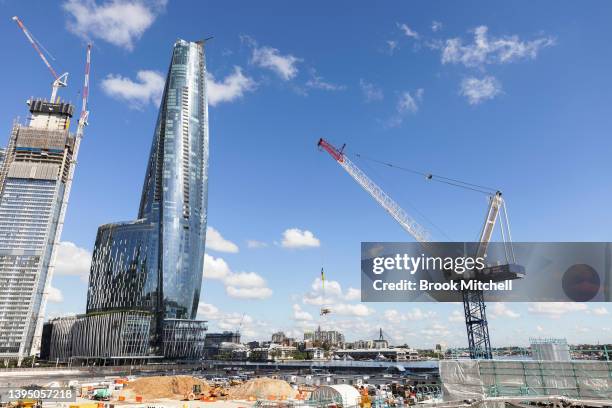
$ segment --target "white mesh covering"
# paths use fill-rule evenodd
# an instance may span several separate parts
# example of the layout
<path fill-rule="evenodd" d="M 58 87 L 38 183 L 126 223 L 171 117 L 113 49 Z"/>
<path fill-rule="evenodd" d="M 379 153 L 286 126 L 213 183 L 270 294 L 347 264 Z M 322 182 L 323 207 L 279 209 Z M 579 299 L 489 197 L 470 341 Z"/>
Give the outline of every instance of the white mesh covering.
<path fill-rule="evenodd" d="M 358 406 L 360 399 L 360 394 L 354 387 L 346 384 L 338 384 L 340 385 L 322 386 L 316 389 L 311 395 L 310 400 L 321 401 L 334 401 L 337 403 L 341 403 L 343 407 L 354 407 Z"/>
<path fill-rule="evenodd" d="M 479 400 L 486 397 L 523 396 L 563 396 L 581 399 L 607 399 L 612 400 L 612 363 L 603 361 L 582 361 L 562 362 L 540 361 L 476 360 L 446 360 L 440 362 L 440 373 L 444 401 L 468 400 Z"/>

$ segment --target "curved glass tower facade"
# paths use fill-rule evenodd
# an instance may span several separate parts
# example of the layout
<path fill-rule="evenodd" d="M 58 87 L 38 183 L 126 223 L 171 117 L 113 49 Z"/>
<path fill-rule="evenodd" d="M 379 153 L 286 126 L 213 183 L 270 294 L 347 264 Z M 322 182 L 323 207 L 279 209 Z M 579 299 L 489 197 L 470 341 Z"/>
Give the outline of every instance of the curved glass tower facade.
<path fill-rule="evenodd" d="M 159 288 L 158 310 L 163 312 L 164 318 L 195 319 L 201 287 L 205 243 L 207 204 L 208 156 L 208 118 L 205 82 L 205 64 L 202 44 L 179 40 L 175 45 L 155 131 L 140 205 L 139 218 L 149 220 L 157 225 L 152 237 L 157 250 L 157 277 Z"/>
<path fill-rule="evenodd" d="M 107 224 L 99 227 L 93 254 L 89 282 L 86 313 L 72 327 L 72 357 L 109 359 L 130 356 L 154 355 L 175 358 L 195 358 L 202 355 L 206 328 L 205 322 L 195 320 L 202 281 L 207 217 L 208 147 L 208 119 L 203 42 L 190 42 L 179 39 L 174 45 L 150 152 L 137 221 Z"/>

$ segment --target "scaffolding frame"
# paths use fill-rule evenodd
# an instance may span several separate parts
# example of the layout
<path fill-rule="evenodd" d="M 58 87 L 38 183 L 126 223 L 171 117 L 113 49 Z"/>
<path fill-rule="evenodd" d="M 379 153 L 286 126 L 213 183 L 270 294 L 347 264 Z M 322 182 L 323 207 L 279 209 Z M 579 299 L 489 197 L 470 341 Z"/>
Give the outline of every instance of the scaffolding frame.
<path fill-rule="evenodd" d="M 561 396 L 570 398 L 589 399 L 599 399 L 603 398 L 612 400 L 612 362 L 606 361 L 562 361 L 504 360 L 446 360 L 440 362 L 440 372 L 445 400 L 454 400 L 468 398 L 480 399 L 494 397 L 514 397 L 527 396 L 531 397 L 546 396 Z"/>

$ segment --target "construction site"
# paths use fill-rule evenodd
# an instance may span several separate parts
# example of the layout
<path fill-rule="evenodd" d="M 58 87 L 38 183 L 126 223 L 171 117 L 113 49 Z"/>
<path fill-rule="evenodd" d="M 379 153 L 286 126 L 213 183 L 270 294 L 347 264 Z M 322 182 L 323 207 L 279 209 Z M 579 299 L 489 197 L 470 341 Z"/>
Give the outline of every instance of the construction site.
<path fill-rule="evenodd" d="M 214 359 L 204 352 L 208 346 L 205 321 L 182 318 L 155 320 L 158 316 L 148 312 L 127 310 L 115 305 L 118 315 L 105 321 L 105 310 L 90 310 L 84 315 L 62 320 L 51 319 L 43 330 L 44 307 L 27 334 L 29 348 L 42 348 L 38 356 L 45 364 L 37 367 L 33 358 L 30 367 L 0 368 L 0 407 L 7 408 L 163 408 L 249 407 L 284 408 L 379 408 L 413 406 L 434 407 L 552 407 L 612 407 L 612 362 L 605 347 L 600 359 L 575 359 L 565 339 L 530 339 L 530 351 L 520 356 L 498 356 L 493 351 L 487 316 L 487 297 L 477 284 L 462 288 L 460 294 L 466 337 L 462 356 L 442 351 L 427 356 L 407 347 L 391 347 L 380 329 L 380 336 L 369 344 L 346 347 L 343 336 L 339 331 L 316 329 L 309 344 L 299 349 L 283 338 L 248 348 L 240 343 L 240 324 L 234 334 L 218 333 Z M 351 159 L 365 161 L 419 177 L 422 181 L 470 191 L 488 199 L 472 257 L 485 259 L 493 241 L 501 245 L 505 261 L 469 271 L 469 283 L 496 283 L 526 279 L 530 275 L 515 254 L 505 195 L 501 191 L 451 177 L 442 176 L 359 155 L 350 158 L 345 145 L 339 147 L 320 137 L 316 143 L 317 150 L 327 154 L 356 183 L 407 233 L 406 238 L 425 247 L 436 242 L 434 235 L 405 210 Z M 75 135 L 68 132 L 74 107 L 59 100 L 58 90 L 67 86 L 67 73 L 58 75 L 38 43 L 18 17 L 12 17 L 53 76 L 51 98 L 30 100 L 31 128 L 37 128 L 42 121 L 53 122 L 55 139 L 38 140 L 27 127 L 16 127 L 9 148 L 15 151 L 14 157 L 3 165 L 0 182 L 8 178 L 62 180 L 61 201 L 50 246 L 58 245 L 80 145 L 89 118 L 88 103 L 91 44 L 85 48 L 85 71 L 81 110 Z M 335 314 L 334 305 L 325 299 L 325 278 L 321 269 L 323 296 L 318 308 L 321 323 Z M 49 287 L 55 260 L 53 247 L 49 253 L 50 272 L 36 283 L 41 287 L 32 289 L 41 295 Z M 6 358 L 17 356 L 20 366 L 24 356 L 33 356 L 21 346 L 5 347 Z M 43 390 L 61 390 L 64 400 L 58 401 L 43 396 Z M 20 294 L 0 288 L 0 300 L 17 298 Z M 15 330 L 10 335 L 12 344 L 23 335 Z M 92 353 L 85 343 L 96 340 L 96 350 Z M 154 326 L 164 335 L 158 339 L 152 334 Z M 184 205 L 180 217 L 187 218 L 188 206 Z M 9 324 L 1 336 L 9 338 Z M 35 163 L 31 169 L 18 162 Z M 108 294 L 101 290 L 96 294 L 101 298 Z M 128 287 L 130 283 L 121 281 L 119 287 Z M 130 226 L 141 227 L 139 220 Z M 134 269 L 139 262 L 130 260 Z M 150 352 L 156 347 L 164 352 Z M 173 303 L 174 312 L 181 308 Z M 27 317 L 30 309 L 21 314 Z"/>

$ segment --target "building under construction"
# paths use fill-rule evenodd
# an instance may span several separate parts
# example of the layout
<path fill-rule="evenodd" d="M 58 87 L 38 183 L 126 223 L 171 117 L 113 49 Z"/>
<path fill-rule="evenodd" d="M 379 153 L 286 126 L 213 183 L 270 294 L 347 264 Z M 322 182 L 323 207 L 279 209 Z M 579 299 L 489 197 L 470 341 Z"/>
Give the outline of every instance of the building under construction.
<path fill-rule="evenodd" d="M 27 123 L 14 122 L 0 169 L 0 358 L 21 360 L 38 352 L 46 301 L 63 224 L 78 152 L 79 145 L 88 116 L 86 109 L 90 48 L 88 47 L 82 111 L 75 134 L 70 131 L 70 125 L 74 112 L 74 105 L 60 101 L 57 97 L 58 88 L 65 85 L 66 74 L 58 76 L 48 63 L 30 34 L 18 18 L 13 17 L 54 75 L 53 90 L 51 100 L 34 98 L 27 101 L 30 115 Z"/>

